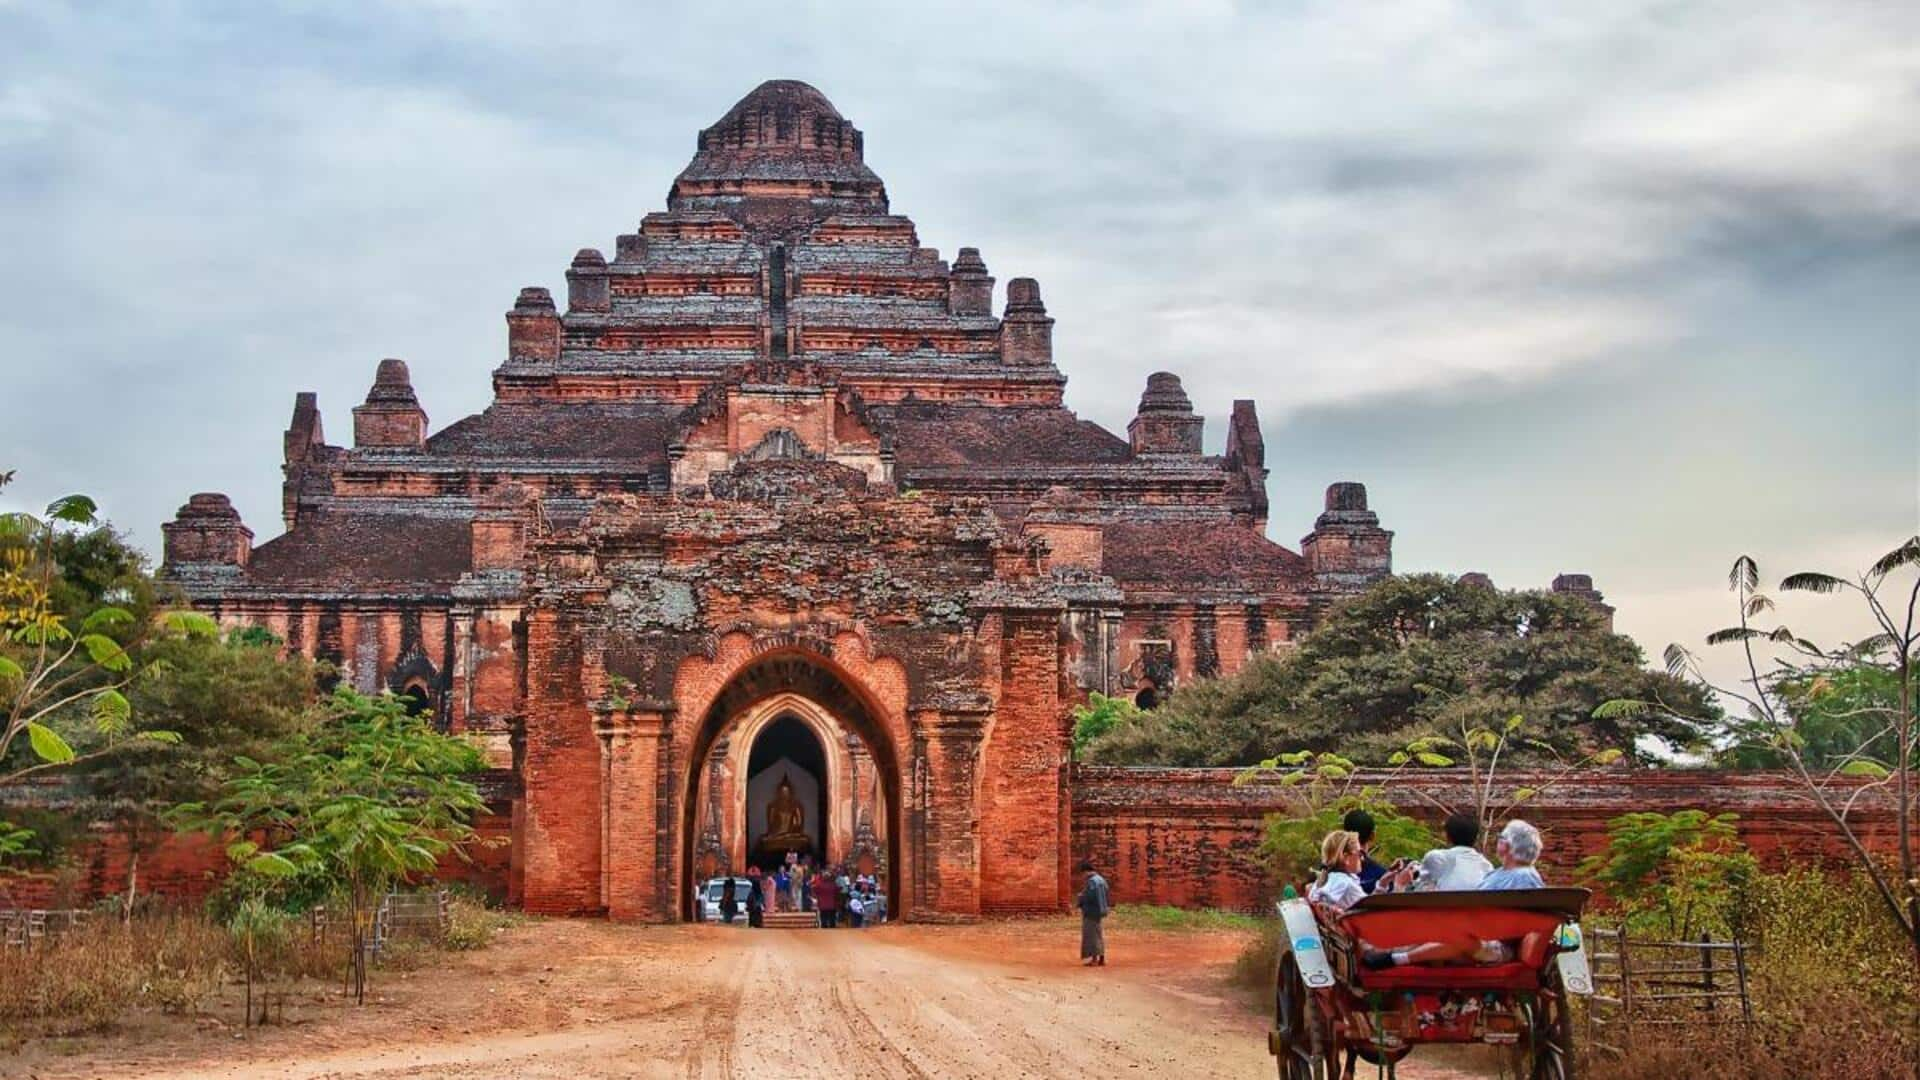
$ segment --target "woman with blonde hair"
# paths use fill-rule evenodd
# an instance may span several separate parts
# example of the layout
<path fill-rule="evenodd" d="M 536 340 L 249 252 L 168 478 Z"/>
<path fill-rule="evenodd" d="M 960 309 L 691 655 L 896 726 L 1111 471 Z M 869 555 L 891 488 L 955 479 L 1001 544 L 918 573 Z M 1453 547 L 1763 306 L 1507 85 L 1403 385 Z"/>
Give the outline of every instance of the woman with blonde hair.
<path fill-rule="evenodd" d="M 1320 875 L 1308 891 L 1309 901 L 1326 905 L 1336 910 L 1344 910 L 1365 897 L 1366 891 L 1358 876 L 1365 856 L 1361 841 L 1357 833 L 1340 828 L 1326 834 L 1322 842 Z"/>

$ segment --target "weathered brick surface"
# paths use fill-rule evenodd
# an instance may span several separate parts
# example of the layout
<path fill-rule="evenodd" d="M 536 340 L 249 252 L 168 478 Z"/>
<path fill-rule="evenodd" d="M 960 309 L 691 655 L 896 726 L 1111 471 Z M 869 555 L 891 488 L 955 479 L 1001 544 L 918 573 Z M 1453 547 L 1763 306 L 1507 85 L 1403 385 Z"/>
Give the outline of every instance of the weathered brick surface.
<path fill-rule="evenodd" d="M 1074 776 L 1072 848 L 1076 858 L 1091 858 L 1108 875 L 1118 901 L 1262 910 L 1276 892 L 1257 854 L 1268 815 L 1288 810 L 1286 791 L 1272 780 L 1235 785 L 1236 770 L 1132 768 L 1077 766 Z M 1544 828 L 1548 848 L 1542 866 L 1551 878 L 1605 847 L 1607 822 L 1626 812 L 1694 809 L 1736 813 L 1742 841 L 1768 866 L 1808 864 L 1845 865 L 1850 856 L 1838 834 L 1784 773 L 1621 771 L 1587 775 L 1552 786 L 1521 815 Z M 1414 788 L 1449 805 L 1473 806 L 1463 776 L 1434 772 L 1394 781 L 1385 791 L 1401 810 L 1438 828 L 1437 811 Z M 1867 797 L 1855 811 L 1855 823 L 1875 850 L 1893 850 L 1895 821 L 1889 799 Z M 1542 779 L 1517 773 L 1508 778 L 1515 786 Z"/>
<path fill-rule="evenodd" d="M 1058 852 L 1062 843 L 1060 813 L 1063 768 L 1062 707 L 1059 696 L 1058 619 L 1052 611 L 1010 614 L 1001 653 L 1002 669 L 999 698 L 982 751 L 979 827 L 982 911 L 993 914 L 1056 909 L 1059 903 Z"/>
<path fill-rule="evenodd" d="M 603 759 L 583 683 L 581 647 L 567 614 L 549 609 L 533 613 L 529 618 L 527 740 L 522 773 L 525 796 L 525 819 L 519 841 L 525 846 L 521 901 L 529 911 L 554 914 L 604 913 L 601 858 L 603 835 Z"/>

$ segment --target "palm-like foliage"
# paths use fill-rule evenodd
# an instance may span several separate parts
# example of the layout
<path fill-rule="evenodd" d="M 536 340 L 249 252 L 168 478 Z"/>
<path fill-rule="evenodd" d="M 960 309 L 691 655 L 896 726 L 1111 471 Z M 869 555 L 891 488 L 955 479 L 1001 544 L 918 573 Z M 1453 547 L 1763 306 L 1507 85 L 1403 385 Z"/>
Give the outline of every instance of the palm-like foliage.
<path fill-rule="evenodd" d="M 1920 535 L 1903 541 L 1854 579 L 1821 572 L 1797 572 L 1780 580 L 1782 590 L 1828 596 L 1850 594 L 1864 605 L 1878 631 L 1859 641 L 1824 648 L 1783 625 L 1763 626 L 1754 621 L 1776 610 L 1773 600 L 1762 592 L 1758 563 L 1747 555 L 1735 560 L 1728 579 L 1736 600 L 1737 623 L 1707 636 L 1708 644 L 1738 646 L 1746 675 L 1731 683 L 1710 681 L 1693 653 L 1676 643 L 1665 651 L 1667 668 L 1743 708 L 1723 726 L 1730 742 L 1724 754 L 1734 763 L 1784 766 L 1792 772 L 1855 857 L 1859 870 L 1873 882 L 1886 908 L 1912 942 L 1916 966 L 1920 966 L 1920 874 L 1914 844 L 1916 754 L 1920 748 L 1920 550 Z M 1870 852 L 1851 815 L 1863 798 L 1886 791 L 1893 794 L 1898 864 L 1892 873 Z M 1646 702 L 1617 702 L 1615 708 L 1656 708 Z"/>

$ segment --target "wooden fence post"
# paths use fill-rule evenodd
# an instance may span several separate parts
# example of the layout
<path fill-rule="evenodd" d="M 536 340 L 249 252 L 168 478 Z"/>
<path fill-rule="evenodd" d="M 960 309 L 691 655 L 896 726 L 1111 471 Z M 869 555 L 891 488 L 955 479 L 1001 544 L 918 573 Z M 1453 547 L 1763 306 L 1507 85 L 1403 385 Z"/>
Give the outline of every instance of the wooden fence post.
<path fill-rule="evenodd" d="M 1629 948 L 1629 931 L 1623 920 L 1618 939 L 1618 958 L 1621 986 L 1620 993 L 1622 1022 L 1630 1027 L 1633 1017 L 1632 976 Z"/>
<path fill-rule="evenodd" d="M 1713 940 L 1711 933 L 1707 932 L 1702 934 L 1702 946 L 1701 952 L 1703 972 L 1703 988 L 1708 996 L 1704 998 L 1705 1010 L 1709 1012 L 1717 1012 L 1717 1001 L 1713 995 L 1715 988 L 1714 951 L 1711 947 Z"/>

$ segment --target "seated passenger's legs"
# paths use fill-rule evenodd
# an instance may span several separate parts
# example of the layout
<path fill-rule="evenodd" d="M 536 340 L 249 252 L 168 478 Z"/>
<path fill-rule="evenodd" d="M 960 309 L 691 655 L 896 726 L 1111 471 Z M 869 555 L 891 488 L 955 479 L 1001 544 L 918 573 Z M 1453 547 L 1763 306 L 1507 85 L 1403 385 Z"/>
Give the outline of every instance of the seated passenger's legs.
<path fill-rule="evenodd" d="M 1482 951 L 1483 941 L 1470 934 L 1461 934 L 1449 940 L 1431 942 L 1390 950 L 1368 949 L 1363 953 L 1362 962 L 1367 968 L 1379 970 L 1402 964 L 1440 964 L 1471 961 Z"/>

